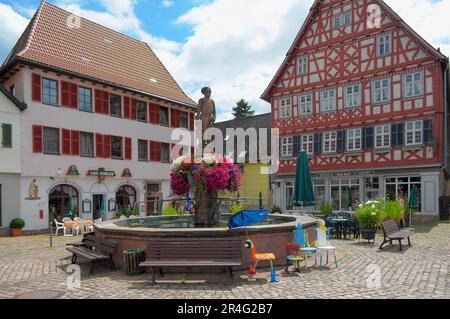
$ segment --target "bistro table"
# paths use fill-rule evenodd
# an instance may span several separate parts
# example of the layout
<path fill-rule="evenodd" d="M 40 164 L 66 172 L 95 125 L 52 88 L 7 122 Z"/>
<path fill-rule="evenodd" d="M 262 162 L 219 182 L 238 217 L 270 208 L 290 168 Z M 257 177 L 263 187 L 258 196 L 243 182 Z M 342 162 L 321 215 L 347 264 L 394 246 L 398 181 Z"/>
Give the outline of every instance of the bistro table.
<path fill-rule="evenodd" d="M 342 235 L 345 225 L 349 220 L 350 219 L 344 218 L 333 218 L 335 219 L 331 219 L 331 221 L 335 222 L 337 226 L 337 232 L 336 236 L 338 239 L 342 239 Z M 344 239 L 346 239 L 346 235 L 344 231 Z"/>

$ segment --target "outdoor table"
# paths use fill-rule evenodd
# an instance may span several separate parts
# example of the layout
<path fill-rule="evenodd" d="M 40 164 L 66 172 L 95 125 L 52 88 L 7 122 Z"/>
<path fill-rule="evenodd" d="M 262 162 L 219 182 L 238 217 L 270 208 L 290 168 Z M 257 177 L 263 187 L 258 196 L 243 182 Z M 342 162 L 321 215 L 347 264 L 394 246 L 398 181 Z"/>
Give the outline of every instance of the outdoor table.
<path fill-rule="evenodd" d="M 343 218 L 334 218 L 336 219 L 331 219 L 331 221 L 336 222 L 338 228 L 338 239 L 342 239 L 342 234 L 343 226 L 347 221 L 348 223 L 349 219 Z"/>
<path fill-rule="evenodd" d="M 72 231 L 74 227 L 79 226 L 81 225 L 77 222 L 73 221 L 67 221 L 69 222 L 64 222 L 64 227 L 70 230 L 71 235 L 67 235 L 67 234 L 64 236 L 73 236 L 73 232 Z"/>

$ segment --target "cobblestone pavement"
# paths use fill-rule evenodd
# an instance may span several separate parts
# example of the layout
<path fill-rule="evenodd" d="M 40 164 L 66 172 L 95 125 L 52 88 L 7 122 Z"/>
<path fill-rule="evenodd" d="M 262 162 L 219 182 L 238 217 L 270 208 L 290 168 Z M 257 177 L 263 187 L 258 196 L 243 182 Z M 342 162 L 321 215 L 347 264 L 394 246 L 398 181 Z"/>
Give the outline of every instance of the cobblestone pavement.
<path fill-rule="evenodd" d="M 66 243 L 75 239 L 60 237 L 54 239 L 54 248 L 48 248 L 48 236 L 35 236 L 15 238 L 0 238 L 0 298 L 18 298 L 32 292 L 36 293 L 50 291 L 60 292 L 63 298 L 189 298 L 212 298 L 216 299 L 255 298 L 269 299 L 274 298 L 396 298 L 450 298 L 450 223 L 416 225 L 416 234 L 412 240 L 413 246 L 399 253 L 397 245 L 378 251 L 378 245 L 371 245 L 361 241 L 332 241 L 338 250 L 340 262 L 339 268 L 310 269 L 307 273 L 293 274 L 281 278 L 279 283 L 268 283 L 269 273 L 259 273 L 255 282 L 249 282 L 243 274 L 230 282 L 225 274 L 208 275 L 202 274 L 180 274 L 168 275 L 156 287 L 148 284 L 149 275 L 142 275 L 135 277 L 126 277 L 120 270 L 112 271 L 103 267 L 98 267 L 96 274 L 88 276 L 88 268 L 86 264 L 82 264 L 81 288 L 69 289 L 67 284 L 69 276 L 65 271 L 70 262 L 70 255 L 64 248 Z M 382 239 L 378 236 L 377 243 Z"/>

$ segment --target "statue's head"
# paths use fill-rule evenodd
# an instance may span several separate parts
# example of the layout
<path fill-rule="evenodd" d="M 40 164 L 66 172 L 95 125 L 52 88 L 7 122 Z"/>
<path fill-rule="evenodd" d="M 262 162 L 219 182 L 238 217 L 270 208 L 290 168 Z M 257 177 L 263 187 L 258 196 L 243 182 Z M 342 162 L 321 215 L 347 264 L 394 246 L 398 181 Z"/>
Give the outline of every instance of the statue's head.
<path fill-rule="evenodd" d="M 210 87 L 206 87 L 202 88 L 201 92 L 206 98 L 210 98 L 212 93 L 212 91 Z"/>

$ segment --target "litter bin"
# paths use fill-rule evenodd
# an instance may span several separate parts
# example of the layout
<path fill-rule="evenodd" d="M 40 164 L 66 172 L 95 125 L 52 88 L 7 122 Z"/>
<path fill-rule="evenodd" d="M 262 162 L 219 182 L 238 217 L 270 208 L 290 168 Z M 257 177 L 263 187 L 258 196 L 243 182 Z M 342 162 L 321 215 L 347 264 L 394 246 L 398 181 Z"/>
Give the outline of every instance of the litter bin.
<path fill-rule="evenodd" d="M 143 249 L 130 249 L 123 252 L 124 260 L 124 271 L 127 275 L 131 276 L 132 275 L 138 275 L 143 273 L 143 269 L 139 268 L 139 263 L 145 261 L 145 250 Z"/>
<path fill-rule="evenodd" d="M 450 197 L 446 196 L 442 196 L 439 198 L 439 202 L 440 220 L 443 221 L 448 221 L 450 218 Z"/>

